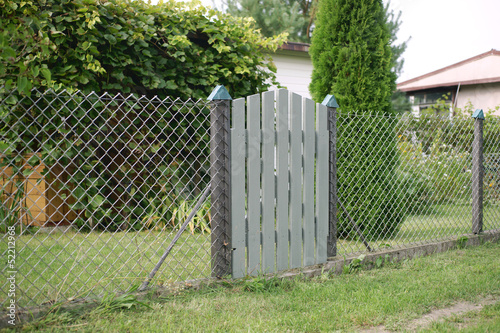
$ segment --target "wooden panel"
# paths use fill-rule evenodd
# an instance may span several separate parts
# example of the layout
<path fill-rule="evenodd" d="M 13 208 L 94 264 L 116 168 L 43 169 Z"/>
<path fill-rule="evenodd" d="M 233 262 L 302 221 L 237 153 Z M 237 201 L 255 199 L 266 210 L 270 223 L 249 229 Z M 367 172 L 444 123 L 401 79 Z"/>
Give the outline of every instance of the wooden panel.
<path fill-rule="evenodd" d="M 262 179 L 262 269 L 263 273 L 270 273 L 275 271 L 275 244 L 276 240 L 275 233 L 275 127 L 274 123 L 275 119 L 274 91 L 264 92 L 262 98 L 262 158 L 263 162 Z"/>
<path fill-rule="evenodd" d="M 52 177 L 48 181 L 46 185 L 46 199 L 47 197 L 46 212 L 49 217 L 49 221 L 58 222 L 64 220 L 64 213 L 67 208 L 62 199 L 60 194 L 66 191 L 59 190 L 61 185 L 59 181 L 58 181 L 56 177 Z"/>
<path fill-rule="evenodd" d="M 45 225 L 44 224 L 48 221 L 48 217 L 46 211 L 46 204 L 47 202 L 45 196 L 41 195 L 28 195 L 25 199 L 25 206 L 27 211 L 23 212 L 22 215 L 23 223 L 27 225 L 36 226 L 40 227 Z M 29 186 L 29 181 L 26 186 Z"/>
<path fill-rule="evenodd" d="M 296 268 L 301 266 L 302 262 L 302 97 L 296 94 L 291 94 L 290 115 L 290 204 L 290 268 Z"/>
<path fill-rule="evenodd" d="M 248 245 L 247 243 L 248 260 L 248 266 L 247 273 L 253 275 L 261 274 L 260 261 L 260 214 L 261 210 L 260 203 L 260 167 L 261 162 L 260 149 L 260 95 L 252 95 L 247 98 L 247 124 L 248 142 L 247 159 L 248 163 L 247 170 L 247 187 L 248 191 L 247 198 Z"/>
<path fill-rule="evenodd" d="M 288 168 L 289 137 L 288 116 L 288 91 L 280 88 L 277 92 L 276 104 L 277 103 L 277 163 L 276 174 L 277 180 L 277 189 L 276 198 L 277 202 L 276 213 L 277 251 L 277 270 L 283 270 L 288 268 L 288 241 L 289 237 L 288 216 L 289 196 L 288 183 L 289 179 Z"/>
<path fill-rule="evenodd" d="M 316 130 L 317 134 L 316 155 L 317 156 L 316 161 L 316 262 L 317 264 L 326 262 L 327 258 L 328 217 L 329 207 L 329 171 L 328 156 L 329 158 L 328 143 L 327 114 L 327 107 L 318 103 L 316 109 L 317 113 L 316 118 Z"/>
<path fill-rule="evenodd" d="M 16 182 L 22 180 L 22 176 L 18 175 L 14 175 L 12 167 L 2 167 L 4 168 L 0 168 L 0 192 L 5 195 L 8 196 L 7 194 L 11 194 L 15 192 L 16 188 Z"/>
<path fill-rule="evenodd" d="M 34 177 L 36 172 L 32 172 L 25 180 L 24 186 L 25 194 L 25 206 L 28 211 L 22 213 L 23 223 L 27 225 L 42 227 L 48 221 L 47 202 L 46 183 L 44 179 Z M 28 167 L 23 168 L 27 169 Z"/>
<path fill-rule="evenodd" d="M 23 159 L 20 166 L 19 174 L 10 180 L 7 178 L 12 177 L 12 167 L 2 169 L 0 172 L 1 176 L 0 185 L 6 185 L 6 191 L 14 189 L 14 181 L 23 180 L 24 199 L 23 201 L 24 211 L 21 213 L 23 222 L 28 225 L 43 226 L 48 222 L 55 223 L 59 223 L 62 221 L 71 221 L 77 218 L 77 214 L 68 208 L 68 203 L 75 203 L 75 198 L 69 195 L 69 190 L 60 190 L 61 182 L 67 179 L 69 167 L 56 164 L 51 167 L 49 175 L 43 175 L 47 167 L 41 163 L 35 166 L 28 165 L 28 161 L 34 154 L 27 154 Z M 62 194 L 67 196 L 63 199 Z M 30 169 L 30 172 L 25 171 Z"/>
<path fill-rule="evenodd" d="M 304 235 L 303 248 L 304 266 L 314 265 L 315 259 L 315 243 L 314 239 L 315 231 L 315 219 L 314 210 L 315 206 L 314 199 L 314 186 L 315 130 L 314 122 L 315 120 L 315 113 L 314 102 L 309 99 L 304 99 L 304 147 L 303 158 L 304 158 L 303 183 L 304 223 L 303 221 Z"/>
<path fill-rule="evenodd" d="M 239 278 L 245 276 L 246 272 L 246 264 L 245 260 L 246 246 L 245 199 L 245 154 L 246 148 L 245 125 L 245 99 L 241 98 L 233 101 L 232 114 L 231 145 L 231 222 L 232 246 L 233 250 L 232 255 L 232 278 Z"/>

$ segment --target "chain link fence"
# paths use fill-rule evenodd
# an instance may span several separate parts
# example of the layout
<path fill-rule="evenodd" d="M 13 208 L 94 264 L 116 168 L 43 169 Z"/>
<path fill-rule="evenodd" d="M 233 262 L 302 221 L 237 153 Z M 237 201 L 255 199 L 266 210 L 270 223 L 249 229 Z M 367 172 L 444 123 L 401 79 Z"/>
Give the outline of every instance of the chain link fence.
<path fill-rule="evenodd" d="M 227 226 L 214 227 L 214 218 L 228 222 L 228 164 L 219 157 L 228 158 L 230 128 L 220 126 L 218 119 L 228 116 L 215 112 L 219 107 L 228 108 L 229 101 L 214 102 L 129 96 L 74 92 L 44 92 L 34 89 L 30 96 L 4 95 L 0 101 L 0 238 L 0 249 L 3 259 L 0 304 L 5 308 L 9 301 L 9 275 L 16 271 L 16 303 L 22 307 L 101 296 L 106 292 L 121 292 L 149 285 L 174 286 L 176 282 L 202 279 L 226 274 L 231 257 L 226 248 L 231 241 Z M 385 116 L 374 113 L 339 113 L 336 118 L 336 143 L 338 194 L 337 255 L 361 253 L 370 250 L 404 247 L 457 237 L 471 233 L 472 208 L 471 203 L 473 118 L 444 118 L 422 115 Z M 487 118 L 484 122 L 484 230 L 500 229 L 500 120 Z M 15 259 L 11 266 L 9 252 L 15 246 Z M 15 245 L 9 237 L 13 232 L 15 236 Z M 220 251 L 228 252 L 217 258 Z"/>
<path fill-rule="evenodd" d="M 374 113 L 339 113 L 337 118 L 337 151 L 339 211 L 338 215 L 339 233 L 338 255 L 353 254 L 387 248 L 398 248 L 455 238 L 472 233 L 472 145 L 474 138 L 474 118 L 446 117 L 426 114 L 418 115 L 387 116 Z M 500 122 L 495 118 L 484 119 L 484 230 L 500 229 L 499 183 L 500 179 Z"/>
<path fill-rule="evenodd" d="M 17 271 L 17 301 L 19 306 L 34 305 L 61 300 L 85 298 L 109 292 L 125 291 L 140 285 L 159 262 L 167 248 L 171 250 L 150 284 L 166 286 L 175 282 L 211 277 L 211 202 L 219 200 L 206 195 L 211 176 L 210 155 L 210 105 L 205 101 L 151 98 L 121 95 L 41 92 L 35 89 L 30 96 L 19 98 L 12 94 L 3 97 L 0 103 L 1 121 L 0 194 L 2 198 L 1 251 L 6 255 L 8 248 L 7 236 L 9 230 L 15 230 L 16 266 L 3 266 L 1 305 L 7 305 L 8 271 Z M 198 201 L 199 208 L 188 222 L 187 218 Z M 176 235 L 185 222 L 187 230 Z"/>

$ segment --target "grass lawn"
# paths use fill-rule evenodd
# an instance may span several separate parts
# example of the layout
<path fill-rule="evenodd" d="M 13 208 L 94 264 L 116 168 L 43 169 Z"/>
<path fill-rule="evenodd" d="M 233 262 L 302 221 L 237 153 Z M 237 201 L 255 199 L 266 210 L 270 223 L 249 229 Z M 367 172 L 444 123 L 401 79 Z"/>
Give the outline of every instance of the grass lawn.
<path fill-rule="evenodd" d="M 95 296 L 101 296 L 106 292 L 127 291 L 140 284 L 156 264 L 174 236 L 170 229 L 165 232 L 151 231 L 110 233 L 102 232 L 78 233 L 74 232 L 20 236 L 16 241 L 17 255 L 16 264 L 17 268 L 18 306 L 37 306 L 46 302 Z M 470 232 L 471 208 L 466 205 L 441 205 L 432 207 L 432 214 L 408 216 L 397 235 L 382 240 L 368 240 L 373 249 L 394 248 L 427 243 L 437 240 L 457 237 Z M 200 233 L 192 235 L 186 231 L 178 242 L 158 273 L 153 283 L 161 285 L 169 285 L 173 282 L 206 278 L 210 276 L 210 235 Z M 359 240 L 348 240 L 340 239 L 338 246 L 338 255 L 342 256 L 367 251 Z M 499 219 L 493 218 L 500 215 L 500 206 L 487 206 L 485 210 L 485 230 L 500 228 Z M 0 292 L 0 305 L 6 305 L 8 300 L 6 292 Z M 3 240 L 0 244 L 0 253 L 6 253 L 7 245 Z M 7 290 L 5 281 L 4 284 L 0 290 Z"/>
<path fill-rule="evenodd" d="M 425 214 L 419 215 L 409 215 L 401 226 L 400 231 L 396 234 L 384 239 L 367 239 L 372 249 L 391 248 L 429 243 L 429 242 L 447 239 L 456 238 L 462 235 L 471 233 L 472 210 L 471 205 L 442 204 L 430 207 Z M 483 210 L 484 222 L 483 230 L 489 230 L 500 229 L 500 205 L 486 205 Z M 365 252 L 367 248 L 358 240 L 346 240 L 340 239 L 338 246 L 338 255 L 344 255 Z"/>
<path fill-rule="evenodd" d="M 171 231 L 162 233 L 146 231 L 141 232 L 113 233 L 102 232 L 80 233 L 70 231 L 65 233 L 26 235 L 19 237 L 16 242 L 17 253 L 16 264 L 18 271 L 16 283 L 20 292 L 17 300 L 19 306 L 35 306 L 45 302 L 87 297 L 93 295 L 101 295 L 105 292 L 126 291 L 132 287 L 140 284 L 158 262 L 174 235 Z M 153 283 L 161 285 L 175 281 L 210 277 L 210 235 L 204 234 L 191 235 L 186 231 L 176 244 L 171 253 L 158 272 Z M 6 242 L 0 242 L 0 251 L 5 254 L 7 246 Z M 6 302 L 6 293 L 1 293 L 0 302 Z"/>
<path fill-rule="evenodd" d="M 415 331 L 436 332 L 454 332 L 461 329 L 467 332 L 497 332 L 500 327 L 500 243 L 488 243 L 481 246 L 455 250 L 397 263 L 387 263 L 381 268 L 367 271 L 362 268 L 349 274 L 334 276 L 325 274 L 313 279 L 297 278 L 293 280 L 281 281 L 275 278 L 270 280 L 256 277 L 228 283 L 220 283 L 194 291 L 187 290 L 173 293 L 148 295 L 143 301 L 148 307 L 142 305 L 130 295 L 129 303 L 136 305 L 127 310 L 125 298 L 105 299 L 96 307 L 76 308 L 54 312 L 24 327 L 27 331 L 50 332 L 204 332 L 283 331 L 306 332 L 334 331 L 353 332 L 379 328 L 387 330 L 404 331 L 410 327 Z M 485 299 L 490 299 L 490 304 L 478 311 L 457 314 L 451 317 L 432 321 L 424 325 L 412 326 L 415 321 L 433 310 L 446 308 L 460 302 L 475 304 L 481 303 Z"/>

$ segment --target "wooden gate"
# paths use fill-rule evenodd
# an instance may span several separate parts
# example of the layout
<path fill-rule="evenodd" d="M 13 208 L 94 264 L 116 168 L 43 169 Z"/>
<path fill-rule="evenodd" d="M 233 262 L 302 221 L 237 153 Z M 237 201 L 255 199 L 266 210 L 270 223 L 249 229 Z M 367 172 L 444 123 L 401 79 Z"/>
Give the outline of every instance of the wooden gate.
<path fill-rule="evenodd" d="M 263 273 L 267 273 L 327 262 L 327 249 L 329 202 L 329 140 L 327 124 L 327 107 L 295 94 L 283 89 L 234 100 L 232 104 L 231 117 L 231 216 L 232 276 L 235 278 Z"/>

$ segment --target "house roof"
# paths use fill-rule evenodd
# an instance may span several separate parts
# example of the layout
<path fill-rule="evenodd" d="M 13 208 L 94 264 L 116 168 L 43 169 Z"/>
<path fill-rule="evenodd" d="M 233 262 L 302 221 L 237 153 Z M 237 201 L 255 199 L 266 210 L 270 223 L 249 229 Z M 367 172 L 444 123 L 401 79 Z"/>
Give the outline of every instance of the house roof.
<path fill-rule="evenodd" d="M 433 88 L 463 85 L 470 85 L 487 83 L 500 82 L 500 51 L 494 49 L 457 63 L 429 73 L 400 83 L 397 86 L 399 90 L 406 92 L 429 89 Z"/>
<path fill-rule="evenodd" d="M 305 52 L 307 53 L 309 50 L 310 44 L 306 43 L 290 42 L 286 42 L 278 48 L 281 50 Z"/>

